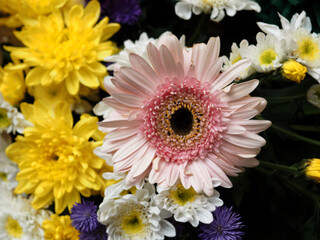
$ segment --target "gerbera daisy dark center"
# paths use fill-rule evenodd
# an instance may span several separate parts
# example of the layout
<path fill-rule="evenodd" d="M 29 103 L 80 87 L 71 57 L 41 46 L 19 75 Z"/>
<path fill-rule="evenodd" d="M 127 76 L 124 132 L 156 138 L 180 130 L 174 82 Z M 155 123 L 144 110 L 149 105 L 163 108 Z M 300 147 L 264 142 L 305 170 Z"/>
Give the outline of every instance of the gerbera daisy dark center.
<path fill-rule="evenodd" d="M 182 107 L 175 111 L 171 116 L 170 121 L 171 127 L 175 133 L 175 134 L 185 136 L 183 135 L 188 135 L 191 131 L 193 127 L 193 116 L 190 110 L 187 108 Z"/>

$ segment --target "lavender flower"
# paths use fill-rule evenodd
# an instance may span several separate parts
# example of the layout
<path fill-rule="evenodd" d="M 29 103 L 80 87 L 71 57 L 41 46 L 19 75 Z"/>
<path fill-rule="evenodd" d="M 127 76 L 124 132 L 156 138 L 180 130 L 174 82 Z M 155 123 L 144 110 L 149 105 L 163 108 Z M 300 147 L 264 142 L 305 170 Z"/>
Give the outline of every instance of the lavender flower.
<path fill-rule="evenodd" d="M 232 206 L 230 208 L 223 206 L 218 208 L 212 213 L 214 219 L 212 223 L 208 224 L 201 224 L 200 229 L 201 233 L 197 236 L 203 240 L 241 240 L 244 234 L 245 233 L 239 230 L 244 226 L 241 221 L 241 216 L 237 213 L 233 212 Z"/>
<path fill-rule="evenodd" d="M 126 24 L 131 25 L 135 24 L 138 21 L 139 17 L 142 13 L 142 11 L 139 5 L 138 0 L 99 0 L 99 1 L 101 5 L 101 16 L 108 16 L 111 22 L 118 22 L 122 24 Z"/>

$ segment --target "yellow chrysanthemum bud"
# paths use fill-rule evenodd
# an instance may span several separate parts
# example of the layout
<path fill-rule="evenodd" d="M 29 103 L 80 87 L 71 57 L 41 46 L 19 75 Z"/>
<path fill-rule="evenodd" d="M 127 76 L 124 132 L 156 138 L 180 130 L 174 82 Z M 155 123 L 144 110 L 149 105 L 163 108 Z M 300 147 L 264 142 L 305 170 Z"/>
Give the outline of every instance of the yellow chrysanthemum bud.
<path fill-rule="evenodd" d="M 305 77 L 307 72 L 307 68 L 293 59 L 289 59 L 289 60 L 285 62 L 282 66 L 282 76 L 287 79 L 295 82 L 300 83 Z"/>
<path fill-rule="evenodd" d="M 318 182 L 320 182 L 320 159 L 316 158 L 314 158 L 307 161 L 305 171 L 305 175 L 309 178 L 314 180 Z"/>

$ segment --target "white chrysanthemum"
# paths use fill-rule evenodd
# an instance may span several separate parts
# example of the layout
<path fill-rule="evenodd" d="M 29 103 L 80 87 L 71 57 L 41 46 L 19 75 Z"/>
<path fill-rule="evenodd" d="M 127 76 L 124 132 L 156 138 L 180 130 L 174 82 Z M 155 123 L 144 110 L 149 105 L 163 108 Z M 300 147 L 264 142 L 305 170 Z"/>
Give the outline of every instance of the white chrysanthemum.
<path fill-rule="evenodd" d="M 307 101 L 313 105 L 319 108 L 320 108 L 320 84 L 314 84 L 316 85 L 312 85 L 307 92 Z"/>
<path fill-rule="evenodd" d="M 25 199 L 21 196 L 14 196 L 12 192 L 9 190 L 5 184 L 0 184 L 0 239 L 13 240 L 21 239 L 22 240 L 40 240 L 44 239 L 44 235 L 42 227 L 42 222 L 50 217 L 48 211 L 42 210 L 37 210 L 33 209 L 29 200 Z"/>
<path fill-rule="evenodd" d="M 223 205 L 223 201 L 218 197 L 220 196 L 218 192 L 214 191 L 213 195 L 209 197 L 203 193 L 197 193 L 193 188 L 185 189 L 182 184 L 178 184 L 167 190 L 162 190 L 158 188 L 159 193 L 154 198 L 156 203 L 160 208 L 168 211 L 174 215 L 174 219 L 179 222 L 189 222 L 192 226 L 197 227 L 200 222 L 207 224 L 211 223 L 213 221 L 212 212 L 218 207 Z"/>
<path fill-rule="evenodd" d="M 105 189 L 105 198 L 117 198 L 121 196 L 121 193 L 126 190 L 129 190 L 134 186 L 128 185 L 125 183 L 125 179 L 127 174 L 123 173 L 121 173 L 107 172 L 103 174 L 103 178 L 110 181 L 114 181 L 116 183 L 112 184 Z M 142 179 L 133 187 L 136 187 L 138 189 L 142 189 L 145 183 L 145 181 L 146 180 Z"/>
<path fill-rule="evenodd" d="M 248 41 L 244 39 L 240 42 L 239 47 L 238 47 L 236 43 L 233 43 L 231 47 L 231 51 L 229 59 L 226 57 L 224 57 L 224 65 L 222 71 L 224 71 L 228 69 L 234 64 L 240 60 L 243 59 L 240 53 L 240 52 L 249 47 L 249 45 Z M 239 79 L 245 79 L 255 72 L 255 70 L 253 66 L 251 64 L 245 71 L 238 76 Z"/>
<path fill-rule="evenodd" d="M 290 46 L 291 52 L 288 54 L 290 58 L 294 58 L 299 62 L 306 66 L 310 75 L 320 83 L 320 37 L 316 34 L 311 32 L 312 27 L 311 22 L 309 17 L 306 17 L 306 13 L 304 11 L 300 14 L 296 14 L 292 17 L 290 22 L 285 18 L 279 14 L 280 19 L 282 27 L 282 30 L 278 26 L 259 22 L 258 25 L 263 31 L 274 36 L 278 39 L 285 39 L 287 46 Z"/>
<path fill-rule="evenodd" d="M 259 13 L 261 9 L 258 3 L 248 0 L 181 0 L 180 2 L 176 3 L 175 7 L 175 11 L 178 16 L 183 19 L 188 20 L 192 17 L 192 12 L 197 15 L 201 14 L 203 12 L 206 14 L 210 14 L 210 19 L 217 22 L 221 21 L 224 17 L 226 12 L 228 16 L 234 16 L 237 11 L 246 10 L 253 10 Z"/>
<path fill-rule="evenodd" d="M 0 134 L 0 182 L 4 182 L 8 187 L 9 189 L 13 189 L 17 186 L 17 182 L 15 179 L 16 175 L 19 170 L 17 164 L 13 162 L 7 157 L 5 153 L 5 149 L 11 144 L 11 136 L 5 133 L 1 133 L 3 134 Z"/>
<path fill-rule="evenodd" d="M 151 240 L 164 239 L 165 236 L 171 237 L 175 237 L 175 230 L 172 224 L 162 218 L 168 217 L 169 216 L 164 216 L 160 209 L 155 205 L 152 199 L 155 193 L 153 185 L 147 183 L 144 188 L 136 191 L 136 194 L 128 194 L 116 199 L 104 199 L 99 208 L 98 213 L 98 221 L 107 226 L 108 240 Z"/>
<path fill-rule="evenodd" d="M 0 134 L 4 131 L 15 134 L 16 132 L 21 133 L 23 132 L 24 128 L 31 125 L 28 121 L 26 121 L 23 115 L 14 107 L 9 104 L 11 103 L 6 102 L 3 98 L 2 94 L 0 92 Z"/>
<path fill-rule="evenodd" d="M 115 55 L 110 56 L 105 59 L 106 62 L 115 62 L 107 67 L 108 70 L 114 70 L 118 68 L 116 67 L 123 66 L 131 66 L 129 59 L 129 55 L 130 53 L 134 53 L 144 57 L 147 58 L 147 54 L 146 49 L 148 43 L 155 43 L 156 40 L 152 38 L 148 38 L 148 34 L 144 32 L 140 35 L 139 39 L 134 42 L 130 40 L 128 40 L 124 41 L 124 49 L 117 54 Z"/>
<path fill-rule="evenodd" d="M 282 65 L 282 61 L 286 58 L 286 42 L 283 40 L 278 40 L 271 35 L 266 35 L 261 32 L 259 32 L 256 37 L 257 41 L 257 45 L 251 45 L 247 48 L 240 51 L 241 57 L 252 60 L 253 66 L 257 72 L 269 72 L 278 68 Z"/>

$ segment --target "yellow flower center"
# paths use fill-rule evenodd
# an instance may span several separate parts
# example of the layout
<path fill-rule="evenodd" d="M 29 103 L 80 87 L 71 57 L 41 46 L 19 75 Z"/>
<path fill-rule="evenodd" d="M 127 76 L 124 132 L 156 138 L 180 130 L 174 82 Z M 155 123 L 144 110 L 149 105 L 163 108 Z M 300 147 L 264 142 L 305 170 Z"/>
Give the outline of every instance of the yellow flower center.
<path fill-rule="evenodd" d="M 144 224 L 141 215 L 142 215 L 140 211 L 136 210 L 134 210 L 129 212 L 128 213 L 128 214 L 123 216 L 121 220 L 121 227 L 124 231 L 127 234 L 131 236 L 136 236 L 134 235 L 140 234 L 145 232 L 146 224 Z"/>
<path fill-rule="evenodd" d="M 8 118 L 7 114 L 7 110 L 3 108 L 0 108 L 0 130 L 1 128 L 5 128 L 9 126 L 10 126 L 11 122 L 12 121 Z"/>
<path fill-rule="evenodd" d="M 277 56 L 276 52 L 272 49 L 268 49 L 266 50 L 265 50 L 261 53 L 259 61 L 260 61 L 260 65 L 268 65 L 272 64 L 274 60 L 275 60 Z"/>
<path fill-rule="evenodd" d="M 290 59 L 283 64 L 282 69 L 282 76 L 287 79 L 295 82 L 299 83 L 304 79 L 307 72 L 307 68 L 301 64 L 294 60 Z"/>
<path fill-rule="evenodd" d="M 169 198 L 173 200 L 175 203 L 180 205 L 183 206 L 188 202 L 192 203 L 195 199 L 195 197 L 197 194 L 193 188 L 186 189 L 181 185 L 183 184 L 178 184 L 176 190 L 171 190 L 169 196 Z"/>
<path fill-rule="evenodd" d="M 297 54 L 300 58 L 305 60 L 308 61 L 313 61 L 320 57 L 319 56 L 320 50 L 318 45 L 317 42 L 310 37 L 306 37 L 301 39 L 297 42 L 298 45 Z"/>
<path fill-rule="evenodd" d="M 7 182 L 8 181 L 7 176 L 7 174 L 2 172 L 0 172 L 0 179 L 3 181 Z"/>
<path fill-rule="evenodd" d="M 22 228 L 18 222 L 18 221 L 10 217 L 8 217 L 6 221 L 5 228 L 8 234 L 9 235 L 15 238 L 20 238 L 23 232 Z"/>
<path fill-rule="evenodd" d="M 235 57 L 232 61 L 231 60 L 232 64 L 234 64 L 242 59 L 240 54 L 238 54 L 237 57 Z"/>
<path fill-rule="evenodd" d="M 202 0 L 202 4 L 207 5 L 208 5 L 213 8 L 215 7 L 224 6 L 226 4 L 227 0 Z"/>

